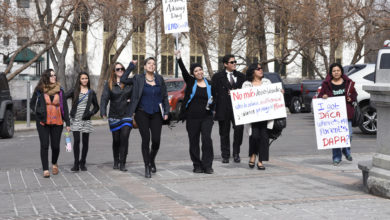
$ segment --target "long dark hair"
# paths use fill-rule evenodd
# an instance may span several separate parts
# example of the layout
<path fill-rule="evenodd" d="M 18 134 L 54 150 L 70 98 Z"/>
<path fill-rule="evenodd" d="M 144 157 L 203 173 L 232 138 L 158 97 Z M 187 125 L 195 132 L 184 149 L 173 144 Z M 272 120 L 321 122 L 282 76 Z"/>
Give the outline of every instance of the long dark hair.
<path fill-rule="evenodd" d="M 250 81 L 251 82 L 252 82 L 254 78 L 253 76 L 254 72 L 258 67 L 260 65 L 261 67 L 261 64 L 257 63 L 253 63 L 249 65 L 246 71 L 246 80 Z M 264 73 L 263 75 L 262 79 L 264 77 Z"/>
<path fill-rule="evenodd" d="M 79 87 L 81 87 L 81 83 L 80 79 L 82 75 L 86 75 L 88 77 L 88 81 L 87 86 L 89 91 L 90 87 L 90 78 L 88 73 L 86 72 L 80 72 L 78 75 L 78 79 L 77 77 L 76 82 L 74 88 L 74 92 L 72 102 L 73 104 L 77 104 L 75 103 L 78 102 L 78 98 L 80 93 L 81 88 Z"/>
<path fill-rule="evenodd" d="M 35 89 L 35 91 L 38 91 L 43 92 L 45 87 L 49 85 L 50 83 L 50 77 L 52 70 L 54 73 L 54 70 L 52 69 L 46 69 L 42 74 L 38 83 Z"/>

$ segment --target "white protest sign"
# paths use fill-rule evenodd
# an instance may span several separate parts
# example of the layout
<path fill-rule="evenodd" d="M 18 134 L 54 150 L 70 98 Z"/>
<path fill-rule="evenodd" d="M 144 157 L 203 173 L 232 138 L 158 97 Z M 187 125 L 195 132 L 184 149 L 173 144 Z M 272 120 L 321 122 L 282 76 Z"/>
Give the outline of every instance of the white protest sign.
<path fill-rule="evenodd" d="M 315 123 L 315 127 L 317 142 L 317 146 L 319 150 L 337 148 L 341 148 L 350 147 L 350 139 L 349 134 L 348 119 L 347 115 L 345 98 L 343 95 L 338 97 L 332 97 L 325 99 L 320 98 L 316 99 L 313 99 L 313 106 Z"/>
<path fill-rule="evenodd" d="M 285 108 L 285 104 L 283 95 L 281 91 L 282 87 L 282 83 L 274 83 L 276 84 L 265 85 L 235 90 L 230 90 L 230 95 L 232 102 L 234 117 L 236 125 L 246 124 L 250 123 L 255 122 L 287 117 Z"/>
<path fill-rule="evenodd" d="M 188 22 L 187 9 L 187 4 L 186 0 L 162 0 L 163 2 L 164 25 L 165 34 L 172 33 L 188 32 L 189 30 Z"/>

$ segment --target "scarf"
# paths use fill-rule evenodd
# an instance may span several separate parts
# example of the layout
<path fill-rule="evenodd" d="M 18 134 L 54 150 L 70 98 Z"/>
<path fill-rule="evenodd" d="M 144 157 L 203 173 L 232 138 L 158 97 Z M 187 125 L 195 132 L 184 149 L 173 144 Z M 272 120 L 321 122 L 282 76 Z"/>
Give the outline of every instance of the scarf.
<path fill-rule="evenodd" d="M 47 85 L 44 88 L 44 93 L 49 95 L 50 96 L 54 95 L 60 92 L 60 85 L 57 81 L 56 83 Z"/>

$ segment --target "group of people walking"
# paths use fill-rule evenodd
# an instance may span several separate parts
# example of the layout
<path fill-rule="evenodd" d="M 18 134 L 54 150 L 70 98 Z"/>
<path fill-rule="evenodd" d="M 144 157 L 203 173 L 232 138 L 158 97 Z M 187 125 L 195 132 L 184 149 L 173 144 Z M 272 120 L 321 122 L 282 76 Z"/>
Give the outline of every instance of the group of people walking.
<path fill-rule="evenodd" d="M 60 141 L 64 122 L 68 132 L 72 130 L 74 139 L 73 149 L 74 155 L 74 164 L 70 171 L 87 171 L 86 160 L 89 142 L 89 134 L 94 131 L 90 118 L 100 110 L 100 116 L 107 119 L 112 136 L 113 168 L 122 171 L 127 171 L 126 166 L 130 133 L 133 128 L 138 127 L 142 140 L 141 146 L 146 178 L 151 178 L 152 174 L 157 172 L 155 160 L 160 147 L 161 132 L 164 120 L 168 120 L 169 106 L 167 90 L 163 77 L 156 73 L 156 60 L 150 56 L 143 63 L 145 72 L 129 77 L 130 73 L 134 70 L 137 64 L 136 60 L 131 61 L 127 68 L 119 62 L 115 63 L 109 78 L 103 89 L 99 107 L 96 94 L 90 87 L 89 74 L 84 72 L 79 73 L 75 85 L 70 91 L 64 92 L 57 80 L 54 70 L 48 69 L 43 73 L 39 82 L 34 91 L 30 108 L 36 113 L 36 123 L 40 141 L 40 152 L 44 177 L 50 177 L 48 154 L 49 144 L 52 150 L 52 175 L 59 173 L 57 162 L 60 150 Z M 179 119 L 186 122 L 186 126 L 189 142 L 189 152 L 193 165 L 193 172 L 210 174 L 214 172 L 212 166 L 214 155 L 211 134 L 214 120 L 218 121 L 221 149 L 222 163 L 229 163 L 231 155 L 235 163 L 240 163 L 240 148 L 243 138 L 244 126 L 235 124 L 230 94 L 230 90 L 266 85 L 272 82 L 264 77 L 261 64 L 257 63 L 252 64 L 247 68 L 246 75 L 236 70 L 237 61 L 233 55 L 226 55 L 223 59 L 224 70 L 215 74 L 210 81 L 204 77 L 203 67 L 197 63 L 191 64 L 189 73 L 182 60 L 180 51 L 175 51 L 176 57 L 187 86 L 179 115 Z M 266 170 L 263 162 L 269 160 L 269 141 L 267 129 L 272 129 L 274 120 L 246 124 L 249 137 L 249 159 L 248 166 L 253 169 L 256 163 L 258 170 Z M 346 94 L 347 104 L 357 99 L 356 91 L 347 76 L 343 74 L 335 74 L 332 65 L 330 72 L 323 85 L 320 95 L 325 98 L 333 95 L 333 90 L 342 88 L 349 88 L 348 92 L 336 94 Z M 334 150 L 333 162 L 341 161 L 341 151 Z M 230 131 L 232 125 L 234 131 L 232 155 L 230 149 Z M 342 149 L 348 160 L 352 160 L 349 149 Z M 68 110 L 67 99 L 72 99 L 72 105 L 70 115 Z M 83 146 L 80 159 L 80 138 Z M 348 107 L 348 118 L 352 110 Z"/>

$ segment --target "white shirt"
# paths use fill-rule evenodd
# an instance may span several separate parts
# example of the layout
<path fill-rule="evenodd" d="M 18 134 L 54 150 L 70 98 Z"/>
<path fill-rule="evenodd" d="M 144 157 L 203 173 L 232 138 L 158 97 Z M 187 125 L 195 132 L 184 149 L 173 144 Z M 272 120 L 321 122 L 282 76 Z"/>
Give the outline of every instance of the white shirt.
<path fill-rule="evenodd" d="M 233 72 L 228 72 L 226 69 L 227 77 L 227 78 L 230 83 L 230 75 L 232 75 L 234 82 L 235 84 L 237 81 L 237 77 L 234 76 Z"/>

